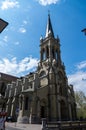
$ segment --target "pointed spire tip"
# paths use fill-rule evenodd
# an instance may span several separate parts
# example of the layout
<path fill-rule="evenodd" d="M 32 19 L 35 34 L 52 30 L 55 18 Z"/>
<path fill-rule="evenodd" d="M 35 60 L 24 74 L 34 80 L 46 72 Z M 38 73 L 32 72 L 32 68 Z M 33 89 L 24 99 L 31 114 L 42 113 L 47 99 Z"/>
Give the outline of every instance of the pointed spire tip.
<path fill-rule="evenodd" d="M 54 37 L 53 29 L 52 26 L 50 16 L 50 11 L 48 11 L 48 19 L 47 24 L 46 33 L 45 37 L 48 37 L 50 35 Z"/>

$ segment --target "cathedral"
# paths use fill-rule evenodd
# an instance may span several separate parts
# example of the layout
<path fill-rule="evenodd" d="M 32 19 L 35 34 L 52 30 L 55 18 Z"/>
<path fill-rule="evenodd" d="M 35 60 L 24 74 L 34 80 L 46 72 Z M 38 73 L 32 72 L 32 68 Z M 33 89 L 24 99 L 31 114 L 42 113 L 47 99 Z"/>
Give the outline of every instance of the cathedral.
<path fill-rule="evenodd" d="M 42 118 L 46 118 L 49 121 L 59 121 L 76 120 L 76 104 L 74 94 L 73 85 L 68 85 L 68 80 L 66 75 L 64 63 L 63 63 L 61 58 L 60 41 L 59 37 L 55 38 L 53 29 L 51 21 L 50 14 L 48 14 L 48 17 L 46 29 L 46 33 L 44 39 L 42 36 L 40 39 L 40 57 L 36 72 L 29 73 L 29 74 L 23 77 L 17 79 L 15 83 L 15 81 L 7 85 L 7 88 L 5 93 L 6 103 L 6 109 L 8 116 L 12 116 L 15 119 L 17 115 L 17 122 L 22 123 L 41 123 Z"/>

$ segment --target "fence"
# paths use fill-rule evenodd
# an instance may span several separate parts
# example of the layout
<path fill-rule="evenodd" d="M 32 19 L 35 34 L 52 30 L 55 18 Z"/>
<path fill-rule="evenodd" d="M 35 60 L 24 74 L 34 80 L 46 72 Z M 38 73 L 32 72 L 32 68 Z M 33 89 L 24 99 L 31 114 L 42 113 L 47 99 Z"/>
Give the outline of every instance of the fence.
<path fill-rule="evenodd" d="M 46 119 L 43 119 L 42 122 L 42 130 L 86 130 L 86 121 L 63 121 L 51 122 L 47 122 Z"/>

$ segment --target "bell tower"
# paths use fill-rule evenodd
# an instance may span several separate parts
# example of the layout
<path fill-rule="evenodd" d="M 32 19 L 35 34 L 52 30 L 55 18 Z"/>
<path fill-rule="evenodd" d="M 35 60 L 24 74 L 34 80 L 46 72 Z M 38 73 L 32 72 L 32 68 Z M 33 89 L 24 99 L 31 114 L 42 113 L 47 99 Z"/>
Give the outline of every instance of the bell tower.
<path fill-rule="evenodd" d="M 48 18 L 47 23 L 45 36 L 44 39 L 41 35 L 40 42 L 40 61 L 38 65 L 38 69 L 39 83 L 39 87 L 38 92 L 39 90 L 41 94 L 39 95 L 38 93 L 38 97 L 40 97 L 44 102 L 45 100 L 45 105 L 40 107 L 44 109 L 43 110 L 45 114 L 46 112 L 45 116 L 42 116 L 46 118 L 46 117 L 50 120 L 54 121 L 59 120 L 70 120 L 75 118 L 76 117 L 75 110 L 76 109 L 75 105 L 75 101 L 74 94 L 73 95 L 72 94 L 73 87 L 72 87 L 68 85 L 68 81 L 65 70 L 65 67 L 61 59 L 60 42 L 60 41 L 59 37 L 55 38 L 53 30 L 51 21 L 50 14 L 48 14 Z M 74 111 L 73 113 L 72 109 L 73 107 Z M 72 95 L 71 98 L 70 97 L 69 95 Z"/>
<path fill-rule="evenodd" d="M 50 14 L 48 14 L 48 17 L 46 31 L 45 37 L 44 40 L 41 36 L 40 41 L 40 63 L 45 62 L 46 62 L 47 59 L 49 62 L 52 62 L 53 60 L 57 62 L 58 62 L 59 66 L 61 63 L 60 48 L 60 42 L 59 37 L 55 38 L 54 35 L 54 34 L 51 21 L 50 16 Z"/>
<path fill-rule="evenodd" d="M 62 62 L 61 58 L 60 45 L 60 41 L 59 37 L 55 38 L 51 21 L 50 14 L 48 14 L 48 18 L 47 23 L 45 36 L 43 39 L 41 36 L 40 41 L 40 60 L 38 69 L 39 73 L 39 77 L 40 85 L 39 85 L 42 91 L 44 90 L 45 92 L 43 99 L 44 98 L 46 97 L 47 101 L 46 101 L 48 106 L 46 107 L 48 108 L 47 112 L 47 116 L 49 120 L 61 120 L 61 115 L 59 101 L 56 100 L 58 100 L 60 96 L 58 96 L 60 90 L 60 86 L 63 86 L 61 87 L 64 94 L 63 95 L 66 99 L 67 92 L 67 88 L 66 90 L 67 84 L 67 77 L 66 77 L 64 64 Z M 65 115 L 65 119 L 67 116 L 68 115 Z"/>

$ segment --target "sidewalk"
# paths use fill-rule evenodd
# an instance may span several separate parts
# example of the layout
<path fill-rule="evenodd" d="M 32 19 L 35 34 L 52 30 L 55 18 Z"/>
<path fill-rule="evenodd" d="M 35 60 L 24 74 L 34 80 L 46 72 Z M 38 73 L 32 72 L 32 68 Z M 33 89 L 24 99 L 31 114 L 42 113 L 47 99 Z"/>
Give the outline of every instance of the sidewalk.
<path fill-rule="evenodd" d="M 43 125 L 39 124 L 22 124 L 9 122 L 5 122 L 7 123 L 4 125 L 9 126 L 14 128 L 18 128 L 22 130 L 42 130 L 41 127 Z"/>

